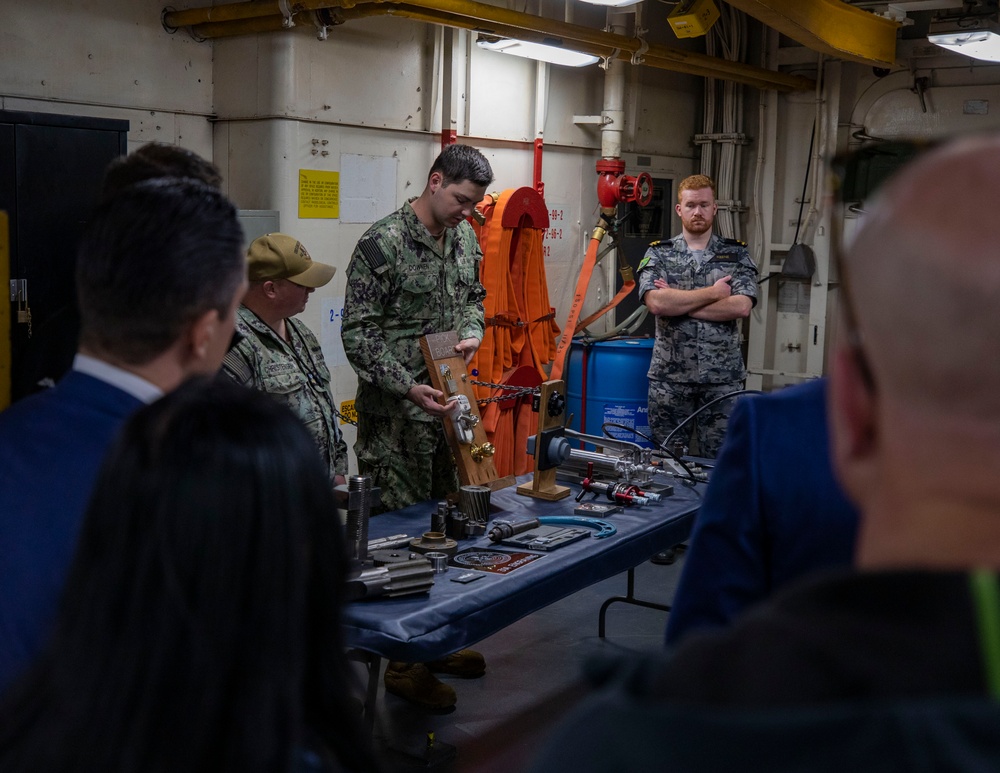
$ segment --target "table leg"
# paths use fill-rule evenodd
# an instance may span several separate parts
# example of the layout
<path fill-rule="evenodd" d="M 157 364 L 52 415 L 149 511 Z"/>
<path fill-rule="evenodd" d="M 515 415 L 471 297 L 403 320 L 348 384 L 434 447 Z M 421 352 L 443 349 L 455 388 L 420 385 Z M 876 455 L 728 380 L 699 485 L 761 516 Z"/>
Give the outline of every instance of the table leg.
<path fill-rule="evenodd" d="M 367 681 L 363 711 L 364 725 L 370 737 L 373 732 L 377 694 L 381 672 L 382 658 L 377 654 L 358 649 L 350 649 L 347 653 L 349 659 L 362 663 L 367 673 Z"/>
<path fill-rule="evenodd" d="M 599 638 L 605 638 L 606 624 L 606 613 L 608 608 L 612 603 L 619 602 L 630 604 L 637 606 L 670 612 L 671 606 L 635 598 L 634 594 L 635 578 L 635 572 L 634 567 L 628 569 L 627 574 L 627 591 L 625 596 L 617 596 L 609 598 L 602 604 L 599 613 L 599 619 L 598 632 Z"/>

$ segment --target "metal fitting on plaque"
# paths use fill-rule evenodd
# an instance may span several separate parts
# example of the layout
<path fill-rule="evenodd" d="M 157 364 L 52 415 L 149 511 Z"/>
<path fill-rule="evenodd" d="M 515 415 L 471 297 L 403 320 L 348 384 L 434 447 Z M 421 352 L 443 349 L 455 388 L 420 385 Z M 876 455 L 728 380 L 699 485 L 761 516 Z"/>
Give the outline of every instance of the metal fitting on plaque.
<path fill-rule="evenodd" d="M 486 458 L 494 457 L 495 451 L 495 446 L 489 442 L 471 446 L 470 453 L 474 461 L 481 462 Z"/>

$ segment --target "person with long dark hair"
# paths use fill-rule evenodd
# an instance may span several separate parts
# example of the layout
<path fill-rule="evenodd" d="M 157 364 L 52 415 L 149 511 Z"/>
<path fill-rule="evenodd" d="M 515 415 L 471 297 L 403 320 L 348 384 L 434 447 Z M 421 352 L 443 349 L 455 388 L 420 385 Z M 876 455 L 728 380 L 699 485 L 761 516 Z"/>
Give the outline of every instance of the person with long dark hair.
<path fill-rule="evenodd" d="M 124 427 L 101 469 L 86 517 L 52 637 L 40 658 L 11 688 L 0 707 L 0 770 L 11 773 L 26 771 L 122 773 L 327 770 L 374 770 L 377 766 L 353 700 L 340 627 L 345 575 L 343 538 L 328 477 L 310 434 L 289 410 L 268 397 L 222 381 L 196 380 L 137 412 Z"/>

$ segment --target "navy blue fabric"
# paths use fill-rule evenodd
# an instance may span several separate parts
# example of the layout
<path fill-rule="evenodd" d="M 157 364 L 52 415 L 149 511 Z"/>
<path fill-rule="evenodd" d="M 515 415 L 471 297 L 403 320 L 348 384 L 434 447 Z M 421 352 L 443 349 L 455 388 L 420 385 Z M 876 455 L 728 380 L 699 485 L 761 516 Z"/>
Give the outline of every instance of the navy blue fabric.
<path fill-rule="evenodd" d="M 694 630 L 727 626 L 742 611 L 794 579 L 818 569 L 851 564 L 858 517 L 833 477 L 825 412 L 826 381 L 821 379 L 766 395 L 743 398 L 735 405 L 725 439 L 694 527 L 666 631 L 668 646 Z"/>
<path fill-rule="evenodd" d="M 765 710 L 709 709 L 639 700 L 620 692 L 609 691 L 594 698 L 570 714 L 530 770 L 539 773 L 564 770 L 576 773 L 627 773 L 631 771 L 668 771 L 672 773 L 717 773 L 721 771 L 746 771 L 832 773 L 940 773 L 944 772 L 991 773 L 1000 769 L 1000 704 L 980 698 L 841 704 Z"/>
<path fill-rule="evenodd" d="M 794 583 L 737 620 L 731 628 L 692 635 L 673 652 L 631 653 L 588 662 L 587 677 L 598 689 L 563 719 L 535 770 L 570 770 L 580 773 L 663 770 L 691 773 L 695 771 L 1000 771 L 1000 703 L 989 696 L 975 608 L 967 574 L 960 572 L 902 571 L 860 572 L 841 568 Z"/>
<path fill-rule="evenodd" d="M 54 617 L 89 495 L 107 448 L 126 417 L 143 405 L 137 398 L 91 376 L 72 371 L 54 388 L 17 402 L 0 414 L 0 692 L 30 661 L 39 650 Z"/>
<path fill-rule="evenodd" d="M 491 635 L 523 617 L 578 590 L 641 563 L 655 553 L 686 539 L 701 499 L 702 485 L 692 488 L 676 485 L 674 495 L 655 505 L 630 508 L 607 519 L 617 526 L 617 534 L 603 539 L 587 538 L 549 553 L 505 576 L 482 571 L 483 579 L 466 585 L 450 581 L 463 570 L 453 567 L 437 577 L 428 595 L 360 602 L 349 605 L 344 614 L 347 644 L 397 661 L 424 662 L 440 658 Z M 570 497 L 553 503 L 516 494 L 515 486 L 493 492 L 491 504 L 503 509 L 491 517 L 532 517 L 550 515 L 573 515 L 575 486 Z M 369 539 L 403 533 L 416 537 L 429 530 L 432 510 L 437 503 L 425 502 L 371 518 Z M 493 547 L 487 538 L 460 541 L 458 549 Z"/>

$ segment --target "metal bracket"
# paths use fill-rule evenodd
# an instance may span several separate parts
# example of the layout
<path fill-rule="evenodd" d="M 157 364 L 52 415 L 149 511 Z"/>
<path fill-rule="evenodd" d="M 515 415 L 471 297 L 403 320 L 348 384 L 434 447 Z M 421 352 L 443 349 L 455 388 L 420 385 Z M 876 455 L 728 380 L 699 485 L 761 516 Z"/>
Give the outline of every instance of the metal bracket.
<path fill-rule="evenodd" d="M 10 279 L 10 302 L 26 301 L 27 295 L 27 283 L 26 279 Z"/>
<path fill-rule="evenodd" d="M 640 43 L 639 49 L 635 52 L 633 54 L 631 58 L 631 63 L 634 65 L 639 65 L 644 63 L 644 55 L 649 49 L 649 44 L 643 37 L 639 36 L 638 39 Z"/>

